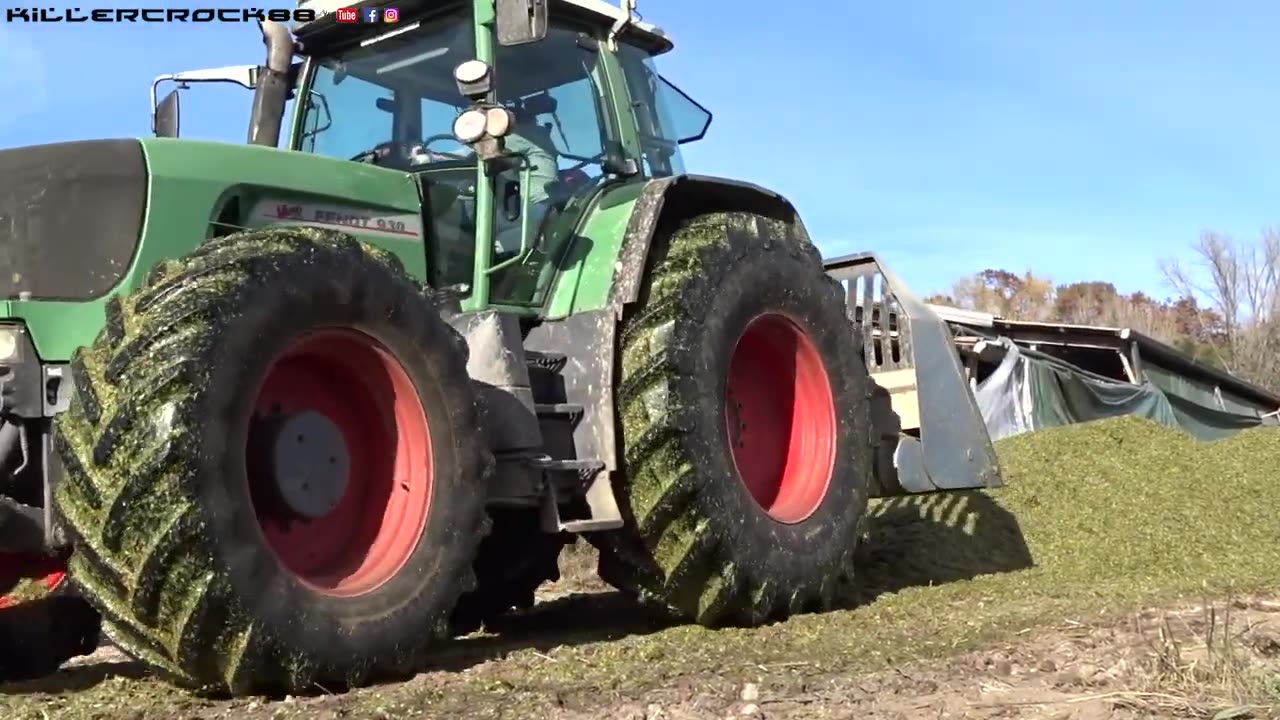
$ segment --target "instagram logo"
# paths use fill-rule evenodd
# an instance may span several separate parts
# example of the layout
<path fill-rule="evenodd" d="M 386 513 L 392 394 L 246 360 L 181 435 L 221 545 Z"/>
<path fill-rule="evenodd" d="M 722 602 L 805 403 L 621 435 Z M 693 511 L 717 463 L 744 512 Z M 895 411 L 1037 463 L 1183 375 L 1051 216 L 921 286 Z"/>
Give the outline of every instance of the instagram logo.
<path fill-rule="evenodd" d="M 359 17 L 356 8 L 339 8 L 335 13 L 337 22 L 344 23 L 353 23 L 358 22 Z"/>
<path fill-rule="evenodd" d="M 383 11 L 383 21 L 386 23 L 395 23 L 399 21 L 399 11 L 395 8 L 385 8 Z"/>

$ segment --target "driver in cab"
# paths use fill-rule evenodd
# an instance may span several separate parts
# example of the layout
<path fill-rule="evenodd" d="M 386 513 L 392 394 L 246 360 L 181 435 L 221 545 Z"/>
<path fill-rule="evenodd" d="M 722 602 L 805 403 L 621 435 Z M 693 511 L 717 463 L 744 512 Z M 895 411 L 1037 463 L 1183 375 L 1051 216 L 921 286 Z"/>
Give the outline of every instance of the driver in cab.
<path fill-rule="evenodd" d="M 524 172 L 523 165 L 499 173 L 495 184 L 496 206 L 494 232 L 495 250 L 501 258 L 519 253 L 525 217 L 528 219 L 531 244 L 539 230 L 542 220 L 551 206 L 551 188 L 558 180 L 557 151 L 548 129 L 537 122 L 538 115 L 555 113 L 555 100 L 545 93 L 520 101 L 512 110 L 515 120 L 504 140 L 505 151 L 522 157 L 529 168 L 528 207 L 509 213 L 504 199 L 510 197 L 519 198 L 519 183 Z M 456 158 L 418 147 L 412 155 L 412 166 Z"/>
<path fill-rule="evenodd" d="M 551 205 L 551 188 L 558 180 L 557 152 L 548 129 L 537 123 L 537 115 L 542 114 L 539 99 L 545 98 L 547 102 L 554 102 L 548 95 L 539 95 L 519 105 L 514 112 L 515 122 L 505 140 L 506 150 L 524 157 L 529 166 L 528 206 L 512 221 L 503 206 L 498 209 L 495 222 L 495 243 L 500 254 L 514 254 L 520 250 L 523 219 L 527 213 L 531 243 Z M 524 170 L 516 168 L 502 173 L 498 176 L 497 198 L 507 197 L 507 188 L 514 184 L 513 192 L 517 189 Z"/>

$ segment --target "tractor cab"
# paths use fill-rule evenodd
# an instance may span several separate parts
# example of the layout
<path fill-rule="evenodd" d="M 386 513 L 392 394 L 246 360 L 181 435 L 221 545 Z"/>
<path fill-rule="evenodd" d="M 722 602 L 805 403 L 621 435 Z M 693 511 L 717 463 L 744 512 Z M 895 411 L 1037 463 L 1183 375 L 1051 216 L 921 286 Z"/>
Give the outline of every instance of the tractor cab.
<path fill-rule="evenodd" d="M 673 47 L 660 29 L 634 20 L 628 11 L 594 0 L 482 0 L 451 2 L 398 4 L 391 23 L 379 9 L 359 4 L 359 24 L 338 22 L 337 9 L 310 2 L 318 18 L 295 28 L 297 47 L 305 59 L 298 71 L 290 149 L 413 173 L 421 189 L 430 284 L 458 293 L 466 306 L 504 305 L 532 310 L 542 305 L 557 273 L 574 260 L 565 254 L 584 211 L 609 187 L 683 172 L 679 144 L 702 137 L 712 115 L 655 73 L 651 58 Z"/>
<path fill-rule="evenodd" d="M 703 137 L 712 114 L 658 74 L 652 59 L 674 47 L 663 31 L 636 18 L 631 0 L 625 10 L 599 0 L 420 0 L 387 8 L 376 2 L 346 4 L 332 0 L 301 2 L 292 35 L 280 24 L 264 23 L 267 64 L 180 73 L 158 77 L 152 88 L 153 128 L 157 135 L 177 137 L 177 91 L 157 102 L 157 83 L 232 82 L 256 91 L 248 142 L 410 173 L 419 187 L 429 282 L 458 296 L 467 310 L 497 305 L 528 314 L 539 314 L 555 279 L 579 262 L 570 246 L 580 221 L 613 188 L 683 173 L 680 145 Z M 280 142 L 285 103 L 294 100 L 288 140 Z"/>

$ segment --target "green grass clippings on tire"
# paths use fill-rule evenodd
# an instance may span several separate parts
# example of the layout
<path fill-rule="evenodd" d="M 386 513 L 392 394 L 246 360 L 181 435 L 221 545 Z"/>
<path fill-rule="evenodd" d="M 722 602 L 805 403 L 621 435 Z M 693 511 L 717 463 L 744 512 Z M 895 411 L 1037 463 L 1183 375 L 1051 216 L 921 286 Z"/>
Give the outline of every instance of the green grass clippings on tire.
<path fill-rule="evenodd" d="M 656 600 L 704 625 L 757 624 L 831 606 L 852 575 L 851 558 L 861 530 L 872 473 L 873 446 L 868 405 L 872 386 L 863 360 L 861 340 L 846 316 L 842 289 L 824 274 L 818 251 L 785 224 L 741 212 L 695 216 L 654 241 L 640 298 L 626 313 L 621 332 L 621 377 L 618 391 L 624 449 L 624 476 L 617 490 L 627 524 L 619 530 L 587 535 L 601 550 L 600 573 L 611 584 Z M 756 468 L 738 472 L 738 454 L 730 447 L 727 378 L 740 361 L 734 349 L 759 317 L 794 334 L 796 347 L 809 342 L 825 370 L 812 381 L 829 387 L 829 414 L 813 411 L 815 427 L 828 427 L 834 440 L 805 474 L 805 503 L 783 503 L 781 492 L 770 507 L 739 478 L 760 475 Z"/>
<path fill-rule="evenodd" d="M 106 326 L 93 344 L 77 353 L 72 366 L 76 390 L 70 409 L 57 421 L 56 443 L 66 473 L 55 489 L 54 504 L 74 548 L 69 578 L 103 615 L 105 631 L 118 646 L 182 685 L 231 693 L 332 690 L 414 672 L 435 640 L 448 635 L 448 619 L 460 594 L 474 587 L 472 562 L 487 525 L 483 492 L 494 461 L 481 432 L 479 409 L 466 372 L 467 350 L 462 338 L 440 317 L 437 305 L 390 254 L 340 233 L 304 228 L 254 230 L 211 240 L 181 260 L 162 262 L 136 293 L 109 301 Z M 387 407 L 420 407 L 432 461 L 402 486 L 423 496 L 422 524 L 403 533 L 404 562 L 379 585 L 339 596 L 333 586 L 287 568 L 267 543 L 248 489 L 253 472 L 245 459 L 248 433 L 258 424 L 255 395 L 282 349 L 320 327 L 341 328 L 379 358 L 393 358 L 420 404 Z M 374 381 L 355 380 L 347 390 L 350 404 L 375 403 Z M 387 464 L 351 465 L 350 478 L 372 483 Z"/>

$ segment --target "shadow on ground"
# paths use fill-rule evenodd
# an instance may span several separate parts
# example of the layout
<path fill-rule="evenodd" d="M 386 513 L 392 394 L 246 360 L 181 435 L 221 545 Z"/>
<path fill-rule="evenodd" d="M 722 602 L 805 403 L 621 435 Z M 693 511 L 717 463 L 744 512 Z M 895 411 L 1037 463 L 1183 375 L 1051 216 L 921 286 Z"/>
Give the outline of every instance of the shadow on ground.
<path fill-rule="evenodd" d="M 870 603 L 880 596 L 913 587 L 926 587 L 970 579 L 985 574 L 1009 572 L 1032 567 L 1033 561 L 1015 517 L 985 493 L 976 491 L 875 501 L 869 511 L 868 536 L 856 554 L 857 586 L 840 605 L 847 609 Z M 551 589 L 565 595 L 541 602 L 528 612 L 513 614 L 486 632 L 445 642 L 434 654 L 429 670 L 456 672 L 524 650 L 548 652 L 557 647 L 614 641 L 630 636 L 652 634 L 680 623 L 660 608 L 642 604 L 622 593 L 603 589 L 594 574 L 594 551 L 583 541 L 569 547 L 562 564 L 564 578 Z M 40 680 L 0 686 L 0 694 L 57 693 L 83 690 L 114 677 L 141 678 L 147 674 L 141 666 L 132 662 L 104 661 L 72 666 Z"/>
<path fill-rule="evenodd" d="M 445 645 L 433 657 L 430 670 L 457 671 L 500 658 L 514 651 L 531 650 L 545 653 L 561 646 L 572 646 L 619 640 L 626 637 L 650 634 L 680 624 L 679 620 L 657 607 L 642 604 L 625 594 L 611 590 L 604 592 L 574 594 L 543 602 L 526 612 L 509 616 L 486 634 L 457 639 Z"/>
<path fill-rule="evenodd" d="M 55 674 L 37 679 L 0 685 L 0 695 L 54 694 L 79 692 L 89 689 L 114 678 L 139 679 L 147 677 L 149 673 L 143 664 L 132 660 L 110 660 L 65 666 Z"/>
<path fill-rule="evenodd" d="M 871 603 L 878 597 L 913 587 L 927 587 L 972 579 L 982 575 L 1011 572 L 1030 568 L 1035 564 L 1017 519 L 985 491 L 962 491 L 873 501 L 869 511 L 868 534 L 855 555 L 856 579 L 851 605 Z"/>

